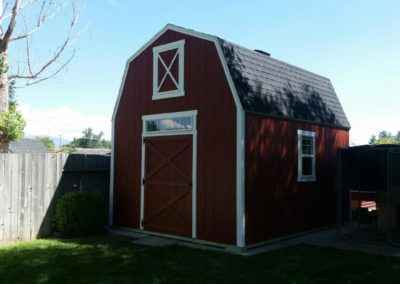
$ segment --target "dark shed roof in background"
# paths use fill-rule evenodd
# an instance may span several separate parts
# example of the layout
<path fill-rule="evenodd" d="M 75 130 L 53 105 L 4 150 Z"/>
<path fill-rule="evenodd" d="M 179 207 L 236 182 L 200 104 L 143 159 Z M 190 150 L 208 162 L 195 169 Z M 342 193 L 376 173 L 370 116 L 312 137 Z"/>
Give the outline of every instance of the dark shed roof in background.
<path fill-rule="evenodd" d="M 380 191 L 386 191 L 389 185 L 393 187 L 400 188 L 400 145 L 390 144 L 384 144 L 380 145 L 366 145 L 356 146 L 340 150 L 342 153 L 342 172 L 344 184 L 344 188 L 359 191 L 375 192 Z"/>
<path fill-rule="evenodd" d="M 44 153 L 49 152 L 47 148 L 41 141 L 37 139 L 32 139 L 24 138 L 19 140 L 10 142 L 8 146 L 8 152 L 13 153 Z"/>
<path fill-rule="evenodd" d="M 266 115 L 305 121 L 343 128 L 350 128 L 350 125 L 331 82 L 329 79 L 305 70 L 272 58 L 267 54 L 242 47 L 224 40 L 220 39 L 223 52 L 225 57 L 233 80 L 242 104 L 245 111 Z"/>

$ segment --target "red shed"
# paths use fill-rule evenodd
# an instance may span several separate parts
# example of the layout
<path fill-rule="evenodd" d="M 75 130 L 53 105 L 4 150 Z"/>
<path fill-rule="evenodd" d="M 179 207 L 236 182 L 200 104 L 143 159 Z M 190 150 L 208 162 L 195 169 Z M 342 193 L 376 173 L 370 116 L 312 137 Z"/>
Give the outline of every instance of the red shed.
<path fill-rule="evenodd" d="M 329 79 L 275 59 L 265 52 L 247 49 L 214 36 L 168 24 L 128 60 L 113 117 L 113 142 L 110 205 L 110 225 L 151 233 L 213 243 L 247 247 L 272 239 L 329 225 L 335 222 L 335 194 L 336 156 L 339 148 L 347 147 L 349 140 L 349 123 Z"/>

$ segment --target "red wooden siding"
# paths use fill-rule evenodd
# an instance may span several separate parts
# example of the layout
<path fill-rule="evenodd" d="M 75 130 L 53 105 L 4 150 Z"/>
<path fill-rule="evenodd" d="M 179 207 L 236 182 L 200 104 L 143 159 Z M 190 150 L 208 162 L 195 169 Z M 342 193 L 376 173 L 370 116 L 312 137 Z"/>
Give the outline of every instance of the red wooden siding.
<path fill-rule="evenodd" d="M 116 142 L 115 155 L 116 159 L 115 170 L 115 193 L 116 197 L 115 212 L 115 221 L 116 225 L 139 228 L 140 203 L 141 123 L 141 115 L 191 110 L 198 109 L 198 154 L 197 197 L 198 215 L 197 224 L 198 239 L 231 244 L 235 244 L 236 238 L 235 204 L 236 132 L 236 114 L 235 105 L 221 64 L 214 43 L 208 41 L 171 31 L 167 31 L 131 63 L 116 118 L 115 138 Z M 185 39 L 185 96 L 162 100 L 152 101 L 152 47 L 175 41 Z"/>
<path fill-rule="evenodd" d="M 303 123 L 269 118 L 247 114 L 246 119 L 246 244 L 252 244 L 274 238 L 315 228 L 334 223 L 336 211 L 335 182 L 337 149 L 348 146 L 349 140 L 348 131 Z M 297 182 L 297 129 L 316 131 L 316 168 L 317 182 Z"/>

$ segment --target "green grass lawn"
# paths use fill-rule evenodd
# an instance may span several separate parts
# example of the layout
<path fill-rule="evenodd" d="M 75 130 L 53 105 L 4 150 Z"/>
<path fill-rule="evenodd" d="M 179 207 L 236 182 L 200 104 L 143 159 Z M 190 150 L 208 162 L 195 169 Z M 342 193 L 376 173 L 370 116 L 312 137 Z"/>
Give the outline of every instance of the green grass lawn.
<path fill-rule="evenodd" d="M 380 257 L 366 254 L 305 246 L 289 248 L 251 257 L 247 257 L 180 247 L 152 248 L 135 247 L 128 240 L 120 238 L 99 237 L 77 240 L 42 240 L 0 247 L 0 284 L 37 283 L 191 283 L 346 283 L 400 283 L 400 258 Z"/>

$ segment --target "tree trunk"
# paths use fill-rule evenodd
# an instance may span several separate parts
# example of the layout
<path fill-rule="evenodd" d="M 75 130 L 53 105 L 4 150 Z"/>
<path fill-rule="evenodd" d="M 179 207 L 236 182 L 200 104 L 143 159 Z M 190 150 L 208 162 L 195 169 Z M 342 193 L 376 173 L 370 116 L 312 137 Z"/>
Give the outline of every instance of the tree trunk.
<path fill-rule="evenodd" d="M 7 53 L 5 52 L 1 52 L 0 54 L 0 58 L 2 58 L 2 60 L 0 60 L 0 64 L 3 66 L 0 66 L 0 113 L 8 110 L 9 100 L 9 90 L 7 66 L 8 66 L 8 60 Z"/>

